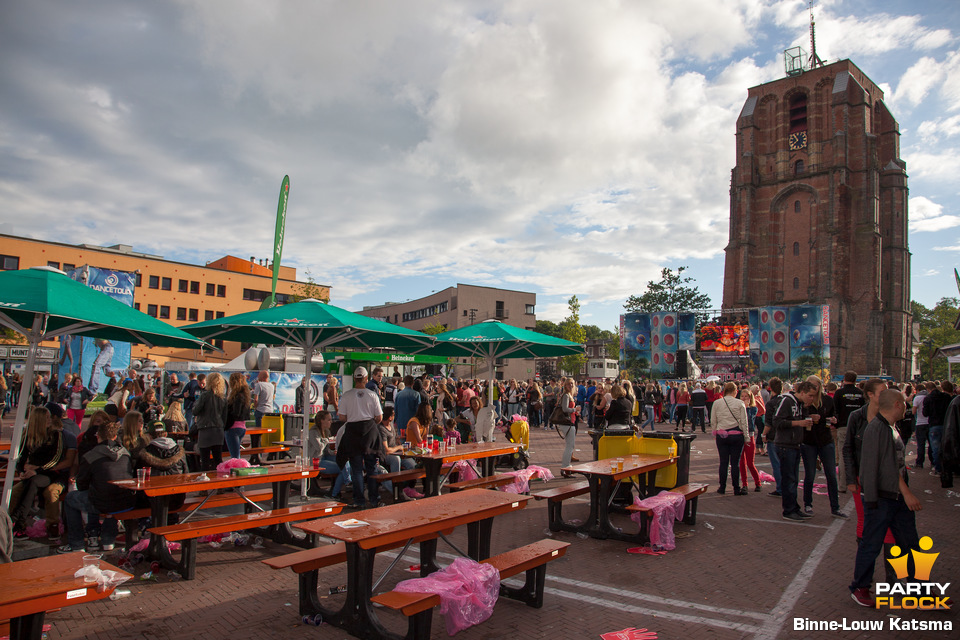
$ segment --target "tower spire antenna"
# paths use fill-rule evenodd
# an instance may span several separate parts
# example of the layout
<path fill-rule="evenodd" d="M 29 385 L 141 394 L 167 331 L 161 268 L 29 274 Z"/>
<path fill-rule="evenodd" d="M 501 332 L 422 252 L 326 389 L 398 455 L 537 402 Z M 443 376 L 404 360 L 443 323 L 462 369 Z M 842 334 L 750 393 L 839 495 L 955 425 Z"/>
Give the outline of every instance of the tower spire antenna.
<path fill-rule="evenodd" d="M 808 0 L 808 8 L 810 19 L 810 36 L 811 54 L 809 58 L 808 65 L 811 70 L 819 66 L 824 66 L 824 62 L 819 57 L 816 52 L 815 35 L 815 23 L 812 8 L 813 4 L 813 0 Z"/>

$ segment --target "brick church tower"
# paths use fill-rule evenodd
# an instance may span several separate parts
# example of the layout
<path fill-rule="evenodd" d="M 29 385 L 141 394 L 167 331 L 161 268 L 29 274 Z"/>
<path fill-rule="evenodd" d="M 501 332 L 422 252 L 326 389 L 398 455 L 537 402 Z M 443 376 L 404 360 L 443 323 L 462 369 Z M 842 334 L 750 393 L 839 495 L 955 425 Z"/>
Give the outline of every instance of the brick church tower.
<path fill-rule="evenodd" d="M 736 163 L 731 176 L 729 241 L 726 247 L 723 309 L 792 304 L 827 304 L 830 308 L 830 335 L 831 373 L 837 375 L 851 368 L 862 374 L 889 374 L 902 381 L 910 374 L 910 254 L 908 248 L 907 174 L 905 162 L 899 158 L 899 126 L 883 101 L 883 92 L 848 59 L 825 65 L 814 55 L 809 69 L 792 62 L 787 50 L 787 77 L 751 88 L 737 122 Z"/>

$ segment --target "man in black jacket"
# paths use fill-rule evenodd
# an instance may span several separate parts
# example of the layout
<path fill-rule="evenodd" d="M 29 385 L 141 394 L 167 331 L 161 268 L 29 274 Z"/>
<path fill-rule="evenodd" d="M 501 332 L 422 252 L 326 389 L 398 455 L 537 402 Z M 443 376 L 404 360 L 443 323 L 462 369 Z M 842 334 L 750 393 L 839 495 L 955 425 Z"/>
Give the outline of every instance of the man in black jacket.
<path fill-rule="evenodd" d="M 933 469 L 930 475 L 939 475 L 941 471 L 940 448 L 944 425 L 948 406 L 953 398 L 954 386 L 948 379 L 941 383 L 940 388 L 930 393 L 923 403 L 924 411 L 928 418 L 928 434 L 931 450 L 931 461 Z"/>
<path fill-rule="evenodd" d="M 845 466 L 842 461 L 842 448 L 846 438 L 846 428 L 849 417 L 852 412 L 862 407 L 867 403 L 863 393 L 856 385 L 857 375 L 856 371 L 847 371 L 844 376 L 843 385 L 834 393 L 834 403 L 836 412 L 837 426 L 834 432 L 834 439 L 836 458 L 836 463 L 839 468 L 839 486 L 841 491 L 845 492 L 848 481 Z M 851 477 L 850 482 L 856 480 Z"/>
<path fill-rule="evenodd" d="M 63 507 L 68 543 L 57 550 L 63 554 L 84 549 L 84 530 L 81 514 L 91 512 L 105 514 L 119 513 L 135 508 L 136 492 L 111 483 L 115 480 L 133 479 L 133 466 L 130 453 L 116 441 L 119 426 L 115 423 L 105 423 L 98 428 L 98 445 L 83 456 L 76 479 L 78 490 L 69 493 Z M 118 531 L 117 519 L 108 518 L 103 521 L 102 532 L 97 530 L 100 522 L 91 523 L 86 544 L 92 548 L 97 547 L 102 533 L 102 550 L 113 550 Z"/>
<path fill-rule="evenodd" d="M 856 555 L 854 579 L 849 588 L 853 599 L 861 606 L 875 608 L 875 601 L 870 592 L 876 559 L 881 550 L 887 529 L 891 530 L 898 546 L 904 551 L 919 548 L 919 538 L 916 526 L 915 512 L 922 509 L 922 505 L 909 489 L 905 460 L 905 446 L 895 427 L 896 422 L 903 419 L 906 409 L 905 399 L 899 390 L 885 388 L 879 395 L 877 415 L 869 423 L 864 431 L 861 445 L 859 477 L 864 507 L 864 519 L 863 536 Z"/>
<path fill-rule="evenodd" d="M 780 461 L 781 483 L 782 517 L 787 520 L 800 522 L 806 520 L 810 516 L 801 511 L 797 498 L 801 449 L 805 430 L 811 429 L 813 424 L 808 408 L 813 402 L 818 390 L 814 384 L 806 380 L 797 384 L 792 391 L 784 395 L 781 403 L 773 419 L 777 455 Z"/>

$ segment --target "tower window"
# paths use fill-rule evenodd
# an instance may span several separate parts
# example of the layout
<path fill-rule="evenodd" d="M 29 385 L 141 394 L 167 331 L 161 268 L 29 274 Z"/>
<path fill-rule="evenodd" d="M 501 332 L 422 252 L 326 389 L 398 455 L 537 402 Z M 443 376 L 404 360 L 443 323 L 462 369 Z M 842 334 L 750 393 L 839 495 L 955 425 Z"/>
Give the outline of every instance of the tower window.
<path fill-rule="evenodd" d="M 802 209 L 801 208 L 801 204 L 800 200 L 796 200 L 794 204 L 794 209 L 795 213 L 800 213 Z"/>
<path fill-rule="evenodd" d="M 795 175 L 800 175 L 804 173 L 804 164 L 803 160 L 798 160 L 795 164 Z"/>
<path fill-rule="evenodd" d="M 807 95 L 801 94 L 794 97 L 790 100 L 790 110 L 789 114 L 790 120 L 790 126 L 789 133 L 796 133 L 807 130 Z"/>
<path fill-rule="evenodd" d="M 795 277 L 793 280 L 793 288 L 794 290 L 798 290 L 800 285 L 799 277 Z"/>
<path fill-rule="evenodd" d="M 800 254 L 800 246 L 799 242 L 795 242 L 793 245 L 793 255 L 795 256 L 799 256 Z"/>

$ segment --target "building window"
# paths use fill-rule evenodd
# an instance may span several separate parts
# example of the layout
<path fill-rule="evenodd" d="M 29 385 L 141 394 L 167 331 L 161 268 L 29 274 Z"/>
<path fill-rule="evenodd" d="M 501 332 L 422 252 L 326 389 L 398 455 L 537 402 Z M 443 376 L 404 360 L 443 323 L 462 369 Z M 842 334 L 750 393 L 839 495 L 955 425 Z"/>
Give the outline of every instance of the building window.
<path fill-rule="evenodd" d="M 802 160 L 798 160 L 795 164 L 795 175 L 800 175 L 804 173 L 804 161 Z"/>
<path fill-rule="evenodd" d="M 789 113 L 790 123 L 789 133 L 794 133 L 805 132 L 807 129 L 807 95 L 801 94 L 793 97 L 790 101 L 790 109 Z"/>
<path fill-rule="evenodd" d="M 187 293 L 189 284 L 187 280 L 179 279 L 178 284 L 178 292 Z"/>
<path fill-rule="evenodd" d="M 161 281 L 161 289 L 167 291 L 172 290 L 172 278 L 163 277 Z"/>
<path fill-rule="evenodd" d="M 189 308 L 189 321 L 193 322 L 197 322 L 198 320 L 198 309 L 191 308 L 190 310 Z"/>
<path fill-rule="evenodd" d="M 199 294 L 200 292 L 200 283 L 197 281 L 191 281 L 190 284 L 190 293 L 193 294 Z"/>
<path fill-rule="evenodd" d="M 177 315 L 176 319 L 179 321 L 186 321 L 187 317 L 187 312 L 186 308 L 178 307 L 177 310 Z"/>
<path fill-rule="evenodd" d="M 507 317 L 506 311 L 505 309 L 505 305 L 503 301 L 496 301 L 495 304 L 496 308 L 495 309 L 495 316 L 499 319 Z"/>
<path fill-rule="evenodd" d="M 800 254 L 800 246 L 799 242 L 795 242 L 793 245 L 793 255 L 795 256 L 799 256 Z"/>
<path fill-rule="evenodd" d="M 216 314 L 216 318 L 223 318 L 225 314 L 223 311 L 217 311 Z"/>
<path fill-rule="evenodd" d="M 148 304 L 147 309 L 147 313 L 148 315 L 153 317 L 157 317 L 158 312 L 158 308 L 156 304 Z"/>
<path fill-rule="evenodd" d="M 165 305 L 161 305 L 159 312 L 159 317 L 163 319 L 170 319 L 170 307 Z"/>
<path fill-rule="evenodd" d="M 223 348 L 223 340 L 219 339 L 217 339 L 213 341 L 214 348 L 215 347 L 222 350 Z"/>
<path fill-rule="evenodd" d="M 207 283 L 206 286 L 206 295 L 209 296 L 214 296 L 215 294 L 215 285 L 212 283 Z"/>
<path fill-rule="evenodd" d="M 245 288 L 244 287 L 242 296 L 244 300 L 258 301 L 262 301 L 269 297 L 271 293 L 264 291 Z"/>
<path fill-rule="evenodd" d="M 226 289 L 225 285 L 218 285 L 217 287 L 217 291 L 216 293 L 217 297 L 226 297 Z"/>
<path fill-rule="evenodd" d="M 414 311 L 403 313 L 403 321 L 408 322 L 414 320 L 430 317 L 448 311 L 448 302 L 445 301 L 435 305 Z M 466 310 L 463 314 L 466 315 Z"/>
<path fill-rule="evenodd" d="M 206 310 L 204 316 L 205 321 L 206 321 L 214 319 L 214 312 L 211 310 Z"/>
<path fill-rule="evenodd" d="M 795 201 L 794 205 L 794 209 L 795 213 L 801 213 L 802 209 L 800 200 L 799 199 Z"/>
<path fill-rule="evenodd" d="M 159 289 L 160 283 L 159 276 L 151 275 L 148 281 L 148 287 L 151 289 Z"/>
<path fill-rule="evenodd" d="M 60 269 L 60 263 L 58 262 L 52 261 L 48 261 L 47 264 L 48 267 L 51 267 L 56 269 Z"/>
<path fill-rule="evenodd" d="M 68 263 L 63 263 L 62 270 L 66 272 L 67 271 L 71 271 L 75 269 L 76 268 L 74 264 Z"/>
<path fill-rule="evenodd" d="M 0 255 L 0 266 L 2 266 L 2 270 L 19 270 L 19 257 L 3 255 Z"/>
<path fill-rule="evenodd" d="M 138 272 L 135 275 L 135 286 L 137 287 L 141 287 L 142 285 L 142 274 Z"/>
<path fill-rule="evenodd" d="M 134 303 L 134 306 L 135 310 L 140 311 L 140 303 Z"/>
<path fill-rule="evenodd" d="M 800 281 L 798 277 L 793 278 L 793 289 L 795 290 L 799 290 L 800 285 Z"/>
<path fill-rule="evenodd" d="M 533 304 L 526 304 L 525 307 L 525 313 L 531 315 L 535 314 L 535 305 Z"/>

